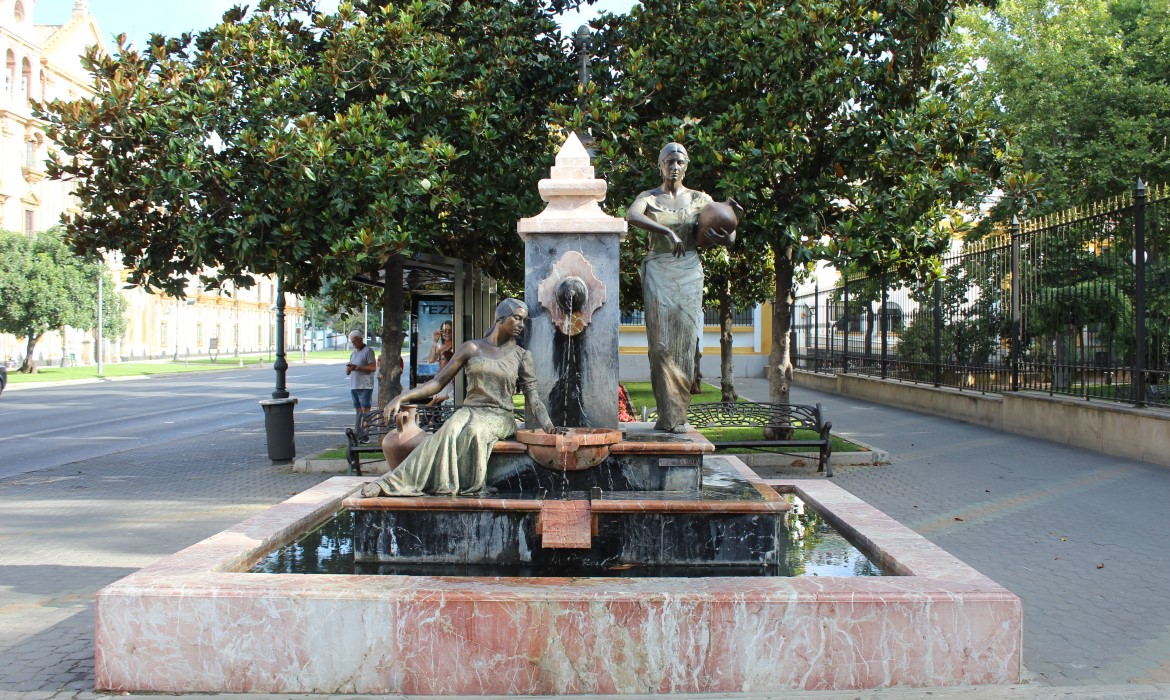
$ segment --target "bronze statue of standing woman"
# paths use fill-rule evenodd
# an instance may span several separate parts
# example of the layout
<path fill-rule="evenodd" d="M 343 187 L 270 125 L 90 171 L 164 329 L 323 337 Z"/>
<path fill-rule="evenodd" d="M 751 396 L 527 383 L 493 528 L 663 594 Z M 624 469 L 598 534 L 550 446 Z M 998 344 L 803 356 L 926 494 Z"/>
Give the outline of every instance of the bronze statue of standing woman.
<path fill-rule="evenodd" d="M 682 183 L 690 160 L 685 148 L 679 143 L 669 143 L 661 150 L 658 161 L 663 183 L 657 188 L 640 193 L 629 209 L 627 219 L 631 225 L 649 232 L 648 248 L 641 269 L 651 379 L 658 415 L 655 429 L 676 432 L 688 431 L 686 412 L 690 402 L 690 389 L 695 372 L 696 350 L 702 348 L 704 275 L 699 254 L 700 242 L 704 247 L 725 244 L 734 240 L 734 228 L 718 227 L 700 230 L 700 213 L 714 201 L 707 193 L 686 188 Z"/>

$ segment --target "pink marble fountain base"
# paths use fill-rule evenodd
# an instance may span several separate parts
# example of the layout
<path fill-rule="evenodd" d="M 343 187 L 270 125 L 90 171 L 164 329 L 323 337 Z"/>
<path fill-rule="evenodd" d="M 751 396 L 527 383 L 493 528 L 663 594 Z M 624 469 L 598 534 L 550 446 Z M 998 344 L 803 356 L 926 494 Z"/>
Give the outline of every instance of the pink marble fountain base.
<path fill-rule="evenodd" d="M 897 576 L 842 578 L 492 578 L 257 574 L 241 572 L 269 551 L 332 513 L 366 478 L 335 477 L 242 523 L 144 569 L 98 592 L 96 615 L 96 688 L 103 691 L 430 694 L 702 693 L 1016 683 L 1021 678 L 1022 608 L 1017 597 L 919 536 L 826 480 L 768 481 L 780 491 L 792 490 L 869 548 L 871 557 Z"/>

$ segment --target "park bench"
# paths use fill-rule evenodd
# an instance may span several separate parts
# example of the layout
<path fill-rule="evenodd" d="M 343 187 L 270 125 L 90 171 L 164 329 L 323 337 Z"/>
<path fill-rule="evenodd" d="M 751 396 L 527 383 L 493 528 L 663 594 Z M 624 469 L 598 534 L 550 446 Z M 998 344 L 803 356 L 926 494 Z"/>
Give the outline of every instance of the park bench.
<path fill-rule="evenodd" d="M 362 476 L 361 466 L 363 462 L 379 461 L 383 459 L 382 440 L 386 433 L 396 428 L 393 423 L 386 423 L 382 410 L 373 410 L 364 416 L 363 425 L 369 440 L 365 443 L 359 442 L 357 434 L 352 427 L 345 429 L 347 439 L 346 458 L 349 467 L 348 472 L 350 476 Z M 450 405 L 428 406 L 416 406 L 416 423 L 424 432 L 433 433 L 454 413 L 456 407 Z M 516 410 L 517 420 L 524 420 L 523 410 Z"/>
<path fill-rule="evenodd" d="M 695 428 L 736 427 L 750 427 L 812 430 L 818 434 L 818 438 L 712 441 L 716 449 L 751 448 L 816 447 L 820 450 L 818 472 L 823 471 L 827 477 L 832 477 L 831 461 L 832 445 L 830 433 L 832 423 L 824 420 L 820 404 L 808 405 L 746 402 L 719 402 L 691 404 L 687 410 L 688 422 Z M 652 412 L 647 419 L 653 421 L 658 417 Z"/>

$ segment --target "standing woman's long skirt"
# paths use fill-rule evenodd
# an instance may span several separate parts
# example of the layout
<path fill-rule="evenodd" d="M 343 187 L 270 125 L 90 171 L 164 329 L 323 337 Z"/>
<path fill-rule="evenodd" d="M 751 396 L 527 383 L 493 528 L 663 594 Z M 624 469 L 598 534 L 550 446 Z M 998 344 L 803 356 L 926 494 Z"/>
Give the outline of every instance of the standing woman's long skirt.
<path fill-rule="evenodd" d="M 668 254 L 651 254 L 644 259 L 641 272 L 643 287 L 651 380 L 657 406 L 658 419 L 655 429 L 670 430 L 687 423 L 686 410 L 690 403 L 690 389 L 694 374 L 695 354 L 702 322 L 702 300 L 704 277 L 699 255 L 692 250 L 679 257 Z"/>

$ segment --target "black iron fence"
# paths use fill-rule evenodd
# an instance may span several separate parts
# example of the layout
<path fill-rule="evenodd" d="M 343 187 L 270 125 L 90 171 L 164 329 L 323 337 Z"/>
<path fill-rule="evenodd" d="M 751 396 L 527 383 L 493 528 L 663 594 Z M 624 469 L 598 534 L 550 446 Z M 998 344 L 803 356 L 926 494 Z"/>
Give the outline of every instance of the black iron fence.
<path fill-rule="evenodd" d="M 620 325 L 627 326 L 641 326 L 645 325 L 644 311 L 637 311 L 623 311 L 620 316 Z M 739 326 L 754 326 L 754 308 L 749 308 L 742 310 L 734 310 L 733 315 L 733 324 Z M 705 326 L 720 326 L 719 312 L 717 308 L 703 308 Z"/>
<path fill-rule="evenodd" d="M 796 367 L 817 372 L 853 373 L 981 392 L 1033 391 L 1170 408 L 1170 187 L 1148 188 L 1140 182 L 1131 195 L 1017 225 L 988 241 L 969 244 L 943 261 L 947 276 L 929 286 L 909 286 L 885 277 L 848 278 L 830 289 L 797 295 L 792 311 L 793 357 Z"/>

